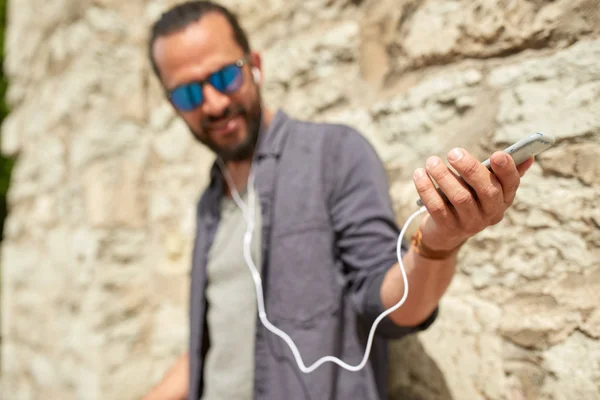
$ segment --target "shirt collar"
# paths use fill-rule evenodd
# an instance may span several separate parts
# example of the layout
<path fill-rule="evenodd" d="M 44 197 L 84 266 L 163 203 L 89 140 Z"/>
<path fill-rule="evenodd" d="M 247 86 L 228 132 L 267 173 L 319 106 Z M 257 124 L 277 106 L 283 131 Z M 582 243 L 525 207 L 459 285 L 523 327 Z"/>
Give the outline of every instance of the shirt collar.
<path fill-rule="evenodd" d="M 283 140 L 286 135 L 286 131 L 284 127 L 289 118 L 283 110 L 279 109 L 274 115 L 268 128 L 261 127 L 258 140 L 256 155 L 257 157 L 270 156 L 278 156 L 281 154 L 283 147 Z"/>

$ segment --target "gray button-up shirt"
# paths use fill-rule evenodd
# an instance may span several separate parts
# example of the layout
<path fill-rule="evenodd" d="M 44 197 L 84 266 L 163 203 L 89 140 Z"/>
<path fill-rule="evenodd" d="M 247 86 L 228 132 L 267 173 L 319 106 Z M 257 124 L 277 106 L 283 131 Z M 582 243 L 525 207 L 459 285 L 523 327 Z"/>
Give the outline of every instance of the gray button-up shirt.
<path fill-rule="evenodd" d="M 372 323 L 384 310 L 380 296 L 380 287 L 386 272 L 396 261 L 396 244 L 399 233 L 392 207 L 386 175 L 380 159 L 365 138 L 352 128 L 342 125 L 313 123 L 295 120 L 278 110 L 268 129 L 261 131 L 255 157 L 256 190 L 260 200 L 262 219 L 262 275 L 266 312 L 270 321 L 288 334 L 295 342 L 307 367 L 325 355 L 333 355 L 354 366 L 361 362 Z M 254 398 L 269 400 L 346 399 L 376 400 L 387 398 L 387 339 L 395 339 L 427 328 L 437 317 L 437 310 L 419 327 L 399 327 L 386 318 L 378 325 L 368 364 L 360 372 L 350 372 L 332 363 L 325 363 L 309 375 L 300 371 L 287 344 L 262 326 L 258 318 L 255 342 Z M 210 183 L 197 206 L 197 232 L 193 257 L 190 304 L 190 388 L 188 400 L 201 398 L 203 361 L 209 344 L 205 317 L 207 305 L 205 293 L 207 256 L 219 222 L 219 202 L 225 182 L 213 166 Z"/>

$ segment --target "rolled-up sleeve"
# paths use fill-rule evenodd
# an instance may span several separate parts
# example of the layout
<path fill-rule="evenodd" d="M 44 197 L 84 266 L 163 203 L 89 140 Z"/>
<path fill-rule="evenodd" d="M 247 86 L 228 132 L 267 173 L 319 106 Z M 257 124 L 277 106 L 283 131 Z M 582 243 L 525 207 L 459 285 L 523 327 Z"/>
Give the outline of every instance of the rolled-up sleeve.
<path fill-rule="evenodd" d="M 336 237 L 337 251 L 344 265 L 344 275 L 347 279 L 352 301 L 367 329 L 385 309 L 381 300 L 380 290 L 385 274 L 397 261 L 396 251 L 397 241 L 400 231 L 396 223 L 387 178 L 383 164 L 372 146 L 360 133 L 350 128 L 346 128 L 340 133 L 330 168 L 335 171 L 331 201 L 331 218 Z M 425 329 L 434 322 L 438 313 L 437 307 L 425 322 L 416 327 L 406 327 L 398 326 L 388 318 L 383 319 L 378 326 L 376 334 L 389 338 L 398 338 Z M 406 239 L 403 244 L 403 253 L 407 250 Z"/>

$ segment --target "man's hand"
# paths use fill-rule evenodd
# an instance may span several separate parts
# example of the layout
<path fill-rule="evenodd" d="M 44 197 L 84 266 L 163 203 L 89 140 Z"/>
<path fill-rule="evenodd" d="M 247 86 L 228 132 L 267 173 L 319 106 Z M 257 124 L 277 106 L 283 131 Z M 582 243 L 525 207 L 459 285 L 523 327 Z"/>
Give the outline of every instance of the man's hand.
<path fill-rule="evenodd" d="M 152 390 L 143 397 L 142 400 L 183 400 L 187 397 L 189 389 L 188 374 L 189 369 L 188 364 L 188 353 L 183 354 L 165 375 L 161 382 L 155 386 Z"/>
<path fill-rule="evenodd" d="M 429 214 L 422 220 L 421 229 L 423 234 L 422 241 L 427 247 L 437 250 L 448 250 L 455 249 L 471 237 L 489 226 L 497 224 L 503 219 L 505 211 L 511 206 L 520 183 L 520 179 L 533 163 L 533 157 L 517 166 L 509 155 L 500 151 L 494 153 L 491 158 L 492 173 L 479 161 L 465 150 L 458 148 L 449 152 L 447 157 L 450 164 L 462 177 L 464 183 L 451 171 L 439 157 L 432 156 L 427 160 L 425 169 L 416 169 L 413 178 L 416 188 Z M 429 173 L 449 200 L 447 203 L 437 191 L 427 173 Z"/>

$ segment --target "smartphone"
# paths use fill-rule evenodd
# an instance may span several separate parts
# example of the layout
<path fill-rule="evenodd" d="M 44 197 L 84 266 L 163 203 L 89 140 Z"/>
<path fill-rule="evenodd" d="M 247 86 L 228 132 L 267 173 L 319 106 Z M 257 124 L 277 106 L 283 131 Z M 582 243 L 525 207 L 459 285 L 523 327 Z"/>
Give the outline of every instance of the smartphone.
<path fill-rule="evenodd" d="M 503 150 L 506 153 L 512 157 L 516 165 L 523 163 L 531 157 L 539 154 L 546 150 L 555 144 L 555 139 L 552 135 L 539 133 L 535 133 L 515 143 Z M 490 158 L 481 163 L 489 169 L 493 174 L 493 172 L 490 162 Z M 449 201 L 443 193 L 438 187 L 438 191 L 445 201 Z M 418 198 L 417 205 L 419 206 L 423 206 L 422 200 Z M 459 179 L 463 179 L 460 176 Z"/>

